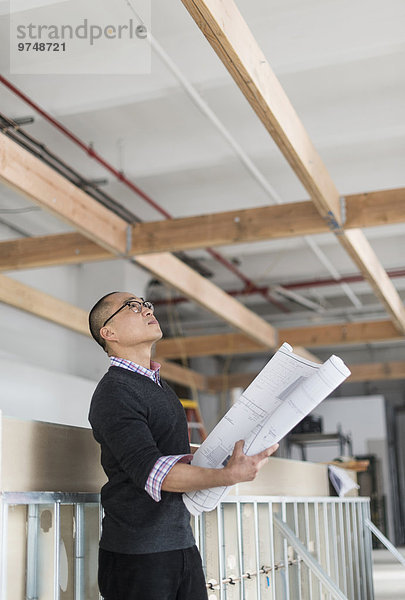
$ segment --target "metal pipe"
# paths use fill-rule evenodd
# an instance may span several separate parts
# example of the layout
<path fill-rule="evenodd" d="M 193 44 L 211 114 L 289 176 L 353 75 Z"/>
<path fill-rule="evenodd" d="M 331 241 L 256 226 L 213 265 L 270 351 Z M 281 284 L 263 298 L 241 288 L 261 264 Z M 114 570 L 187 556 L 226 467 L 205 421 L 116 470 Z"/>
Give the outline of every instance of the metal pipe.
<path fill-rule="evenodd" d="M 1 549 L 0 556 L 1 560 L 0 569 L 0 578 L 1 576 L 0 586 L 1 598 L 5 600 L 7 597 L 7 581 L 8 551 L 8 504 L 4 501 L 3 494 L 0 494 L 1 512 Z"/>
<path fill-rule="evenodd" d="M 316 255 L 320 261 L 326 268 L 330 273 L 334 279 L 338 280 L 341 277 L 338 271 L 312 238 L 308 236 L 304 236 L 304 238 L 307 243 Z M 356 308 L 360 308 L 362 304 L 354 293 L 345 282 L 341 286 L 343 290 L 352 302 Z"/>
<path fill-rule="evenodd" d="M 205 529 L 205 513 L 201 513 L 203 514 L 199 517 L 200 523 L 200 544 L 199 549 L 202 559 L 203 564 L 205 569 L 205 574 L 207 574 L 206 571 L 207 560 L 206 557 L 206 550 Z"/>
<path fill-rule="evenodd" d="M 294 530 L 295 535 L 300 539 L 299 517 L 298 510 L 298 504 L 294 500 L 293 507 Z M 297 580 L 298 600 L 302 600 L 301 595 L 301 579 L 302 575 L 301 562 L 298 562 L 297 569 Z"/>
<path fill-rule="evenodd" d="M 343 508 L 343 504 L 341 502 L 338 506 L 339 510 L 339 526 L 340 538 L 341 560 L 341 571 L 343 575 L 343 590 L 346 595 L 347 593 L 347 579 L 346 556 L 346 552 L 344 524 Z"/>
<path fill-rule="evenodd" d="M 238 562 L 239 566 L 240 586 L 240 592 L 242 599 L 245 594 L 245 589 L 243 577 L 242 577 L 244 569 L 244 561 L 242 541 L 242 523 L 241 508 L 241 504 L 238 500 L 236 504 L 237 508 L 237 527 L 238 549 Z"/>
<path fill-rule="evenodd" d="M 331 577 L 330 553 L 329 538 L 329 530 L 328 517 L 327 502 L 322 502 L 322 508 L 324 528 L 323 527 L 324 536 L 326 559 L 326 570 L 329 577 Z"/>
<path fill-rule="evenodd" d="M 60 600 L 60 503 L 57 501 L 54 505 L 54 570 L 54 600 Z"/>
<path fill-rule="evenodd" d="M 209 247 L 204 249 L 216 260 L 232 272 L 240 279 L 244 282 L 247 289 L 254 288 L 256 287 L 253 281 L 247 277 L 229 261 L 225 258 L 218 252 Z M 279 308 L 283 312 L 291 312 L 279 302 L 270 296 L 270 292 L 269 288 L 263 289 L 257 288 L 259 291 L 257 293 L 261 294 L 264 298 Z"/>
<path fill-rule="evenodd" d="M 271 567 L 272 575 L 271 588 L 272 600 L 276 600 L 275 589 L 276 585 L 275 578 L 275 551 L 274 536 L 273 513 L 273 503 L 269 502 L 268 506 L 269 524 L 269 529 L 270 543 L 271 545 L 270 549 L 271 553 Z"/>
<path fill-rule="evenodd" d="M 56 503 L 65 504 L 74 504 L 78 502 L 89 504 L 99 504 L 100 500 L 100 495 L 95 493 L 67 492 L 3 492 L 1 495 L 3 501 L 8 505 L 27 505 L 31 504 L 48 505 Z"/>
<path fill-rule="evenodd" d="M 310 539 L 309 516 L 309 506 L 308 502 L 304 502 L 304 511 L 305 533 L 305 542 L 308 550 Z M 312 600 L 313 596 L 312 591 L 312 574 L 310 570 L 308 574 L 309 584 L 309 596 L 310 600 Z"/>
<path fill-rule="evenodd" d="M 283 560 L 285 568 L 285 593 L 287 598 L 291 597 L 290 596 L 289 581 L 288 557 L 288 546 L 287 537 L 283 541 Z M 282 500 L 281 507 L 281 518 L 283 522 L 287 522 L 287 517 L 286 502 Z"/>
<path fill-rule="evenodd" d="M 254 531 L 256 563 L 256 572 L 259 574 L 260 572 L 260 559 L 259 538 L 258 515 L 258 507 L 257 502 L 254 502 L 253 509 L 254 507 Z M 261 597 L 261 584 L 260 577 L 258 576 L 256 581 L 257 587 L 257 598 L 260 599 Z"/>
<path fill-rule="evenodd" d="M 333 548 L 333 558 L 332 562 L 335 580 L 340 588 L 339 564 L 338 551 L 337 538 L 336 505 L 332 503 L 331 508 L 331 532 Z"/>
<path fill-rule="evenodd" d="M 352 529 L 355 533 L 353 537 L 353 548 L 354 558 L 353 567 L 353 571 L 355 575 L 356 588 L 357 592 L 357 597 L 361 599 L 361 589 L 362 585 L 360 571 L 360 560 L 358 542 L 358 533 L 359 533 L 357 521 L 356 509 L 356 505 L 352 504 L 351 507 L 351 514 Z"/>
<path fill-rule="evenodd" d="M 349 576 L 350 592 L 350 597 L 354 599 L 354 590 L 353 563 L 352 542 L 353 526 L 351 522 L 350 513 L 350 505 L 345 503 L 346 530 L 346 544 L 348 555 Z"/>
<path fill-rule="evenodd" d="M 366 518 L 364 522 L 366 526 L 384 545 L 399 562 L 405 567 L 405 558 L 380 530 L 373 524 L 369 518 Z"/>
<path fill-rule="evenodd" d="M 221 503 L 217 508 L 217 526 L 218 538 L 219 560 L 219 570 L 220 600 L 225 600 L 225 591 L 223 581 L 225 577 L 225 567 L 224 569 L 225 561 L 224 533 L 223 524 L 223 506 Z"/>
<path fill-rule="evenodd" d="M 39 522 L 39 506 L 36 504 L 28 504 L 28 511 L 27 536 L 26 574 L 26 600 L 38 600 L 38 544 Z"/>
<path fill-rule="evenodd" d="M 362 505 L 356 505 L 357 515 L 358 538 L 359 540 L 360 566 L 362 594 L 362 598 L 368 598 L 367 583 L 367 575 L 365 559 L 364 533 L 364 527 Z"/>
<path fill-rule="evenodd" d="M 321 550 L 320 543 L 319 510 L 318 501 L 314 501 L 314 514 L 315 536 L 316 554 L 319 564 L 321 564 Z M 322 584 L 319 579 L 319 597 L 322 598 Z"/>
<path fill-rule="evenodd" d="M 341 277 L 337 280 L 329 278 L 309 280 L 305 280 L 297 282 L 282 284 L 281 288 L 288 290 L 310 288 L 315 288 L 325 286 L 333 286 L 342 283 L 354 283 L 364 281 L 364 277 L 360 274 Z M 227 290 L 226 293 L 231 296 L 241 296 L 258 294 L 270 289 L 268 286 L 255 286 L 248 288 Z M 188 302 L 190 299 L 180 296 L 170 299 L 154 300 L 154 305 L 174 304 Z M 389 278 L 401 278 L 405 277 L 405 268 L 397 269 L 385 270 Z"/>
<path fill-rule="evenodd" d="M 84 600 L 85 598 L 84 592 L 85 590 L 84 565 L 85 555 L 85 543 L 84 510 L 84 506 L 81 502 L 75 505 L 75 577 L 74 596 L 74 600 Z"/>

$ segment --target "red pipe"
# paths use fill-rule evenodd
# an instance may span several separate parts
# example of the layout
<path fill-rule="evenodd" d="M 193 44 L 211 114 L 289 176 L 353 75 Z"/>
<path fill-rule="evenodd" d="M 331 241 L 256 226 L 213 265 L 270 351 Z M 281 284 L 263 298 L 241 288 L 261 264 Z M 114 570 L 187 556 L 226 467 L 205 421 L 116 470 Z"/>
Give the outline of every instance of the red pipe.
<path fill-rule="evenodd" d="M 0 74 L 0 82 L 27 104 L 84 151 L 88 155 L 99 163 L 125 185 L 139 196 L 167 219 L 173 218 L 170 214 L 137 186 L 124 176 L 122 171 L 118 170 L 110 164 L 100 155 L 96 152 L 92 146 L 86 144 L 57 120 L 44 110 L 10 82 Z M 247 288 L 255 287 L 254 283 L 244 275 L 229 261 L 217 252 L 207 247 L 207 252 L 244 282 Z M 284 312 L 291 312 L 280 303 L 270 297 L 267 291 L 262 291 L 262 295 Z"/>
<path fill-rule="evenodd" d="M 264 298 L 278 307 L 281 311 L 286 313 L 291 311 L 286 308 L 286 307 L 276 300 L 270 296 L 268 288 L 259 288 L 255 285 L 253 281 L 248 278 L 242 273 L 231 263 L 221 255 L 210 247 L 205 250 L 219 262 L 225 266 L 242 280 L 245 284 L 245 293 L 249 293 L 250 290 L 256 290 L 256 292 L 261 294 Z"/>
<path fill-rule="evenodd" d="M 292 289 L 311 288 L 325 286 L 338 285 L 344 283 L 354 283 L 364 281 L 364 277 L 360 274 L 356 275 L 350 275 L 337 279 L 330 278 L 300 281 L 281 285 L 280 287 L 287 289 Z M 250 288 L 246 287 L 241 290 L 228 290 L 226 293 L 231 296 L 237 296 L 269 293 L 269 287 L 260 287 L 254 286 Z M 188 298 L 180 296 L 169 300 L 154 300 L 154 305 L 175 304 L 189 301 Z M 405 268 L 400 269 L 395 269 L 387 270 L 387 275 L 391 278 L 405 277 Z"/>
<path fill-rule="evenodd" d="M 12 91 L 16 95 L 26 103 L 67 137 L 111 173 L 125 185 L 141 197 L 165 217 L 171 220 L 172 216 L 168 213 L 151 198 L 137 186 L 125 177 L 123 173 L 115 168 L 111 165 L 97 153 L 91 145 L 87 145 L 78 137 L 69 130 L 61 123 L 46 112 L 10 82 L 0 75 L 0 82 Z"/>
<path fill-rule="evenodd" d="M 332 278 L 324 279 L 307 280 L 307 281 L 298 282 L 287 284 L 280 286 L 288 289 L 296 289 L 312 287 L 318 287 L 338 284 L 345 283 L 354 283 L 364 281 L 364 277 L 360 274 L 355 275 L 350 275 L 342 277 L 337 280 Z M 387 275 L 391 278 L 405 277 L 405 269 L 396 269 L 386 270 Z"/>

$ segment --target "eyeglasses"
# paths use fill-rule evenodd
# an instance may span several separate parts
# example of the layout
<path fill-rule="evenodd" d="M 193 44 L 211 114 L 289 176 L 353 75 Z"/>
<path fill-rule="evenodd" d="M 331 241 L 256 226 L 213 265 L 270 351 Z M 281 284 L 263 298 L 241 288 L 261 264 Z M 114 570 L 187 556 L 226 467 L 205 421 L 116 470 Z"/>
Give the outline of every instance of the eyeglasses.
<path fill-rule="evenodd" d="M 105 321 L 102 326 L 103 327 L 116 315 L 128 305 L 129 309 L 136 313 L 141 313 L 144 307 L 154 312 L 154 306 L 150 301 L 146 301 L 142 298 L 139 300 L 128 300 L 109 317 Z"/>

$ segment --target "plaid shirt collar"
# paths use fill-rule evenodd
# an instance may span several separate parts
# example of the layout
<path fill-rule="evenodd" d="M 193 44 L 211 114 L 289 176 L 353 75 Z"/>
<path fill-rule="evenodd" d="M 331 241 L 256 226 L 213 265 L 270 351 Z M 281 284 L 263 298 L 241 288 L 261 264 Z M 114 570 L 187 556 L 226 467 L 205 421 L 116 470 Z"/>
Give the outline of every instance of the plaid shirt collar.
<path fill-rule="evenodd" d="M 150 378 L 153 381 L 159 385 L 161 385 L 160 374 L 160 369 L 161 365 L 159 363 L 152 361 L 150 363 L 150 370 L 129 360 L 116 357 L 110 355 L 110 360 L 111 366 L 120 367 L 143 375 Z"/>

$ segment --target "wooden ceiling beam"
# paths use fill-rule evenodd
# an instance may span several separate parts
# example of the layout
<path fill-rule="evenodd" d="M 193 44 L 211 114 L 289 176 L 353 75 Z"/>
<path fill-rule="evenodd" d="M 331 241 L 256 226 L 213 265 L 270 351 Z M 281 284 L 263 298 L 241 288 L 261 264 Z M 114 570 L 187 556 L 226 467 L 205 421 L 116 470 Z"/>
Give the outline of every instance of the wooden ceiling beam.
<path fill-rule="evenodd" d="M 135 224 L 133 228 L 133 240 L 131 254 L 142 254 L 146 252 L 175 251 L 266 240 L 325 232 L 329 230 L 311 202 L 301 202 L 278 206 L 272 206 L 223 212 L 219 213 L 154 222 Z"/>
<path fill-rule="evenodd" d="M 89 336 L 88 319 L 86 311 L 29 286 L 4 275 L 0 273 L 0 301 L 14 307 L 84 335 Z"/>
<path fill-rule="evenodd" d="M 393 361 L 391 362 L 375 363 L 353 364 L 349 366 L 352 374 L 347 381 L 349 382 L 386 380 L 401 379 L 405 379 L 405 361 Z"/>
<path fill-rule="evenodd" d="M 117 257 L 80 233 L 72 233 L 23 238 L 0 242 L 0 271 L 6 271 L 60 265 L 65 265 L 112 259 Z"/>
<path fill-rule="evenodd" d="M 0 181 L 24 194 L 37 203 L 66 221 L 92 240 L 103 247 L 122 257 L 126 254 L 128 229 L 127 223 L 60 175 L 36 157 L 3 134 L 0 134 Z M 171 254 L 167 253 L 152 254 L 134 258 L 138 264 L 209 311 L 255 340 L 271 348 L 277 346 L 277 336 L 274 328 L 264 320 Z"/>
<path fill-rule="evenodd" d="M 161 367 L 161 376 L 171 382 L 197 389 L 199 391 L 207 391 L 208 389 L 206 376 L 186 367 L 164 360 L 160 361 Z"/>
<path fill-rule="evenodd" d="M 166 282 L 185 294 L 192 300 L 238 329 L 250 338 L 268 348 L 275 348 L 278 343 L 277 332 L 270 324 L 223 291 L 217 286 L 197 273 L 174 256 L 168 253 L 160 253 L 136 257 L 136 262 L 147 269 L 162 281 Z"/>
<path fill-rule="evenodd" d="M 14 307 L 78 333 L 90 337 L 88 325 L 88 312 L 82 309 L 29 286 L 4 275 L 0 273 L 0 301 Z M 162 377 L 170 381 L 195 388 L 199 390 L 207 390 L 206 376 L 187 368 L 162 359 L 161 364 Z"/>
<path fill-rule="evenodd" d="M 127 223 L 76 186 L 45 163 L 2 133 L 0 133 L 0 181 L 24 195 L 40 206 L 66 222 L 98 244 L 112 252 L 122 254 L 126 252 L 127 240 Z"/>
<path fill-rule="evenodd" d="M 233 0 L 181 0 L 201 30 L 276 143 L 309 194 L 320 215 L 337 236 L 340 242 L 376 292 L 399 331 L 405 334 L 405 309 L 393 284 L 390 282 L 365 236 L 360 230 L 354 229 L 349 232 L 344 231 L 339 194 L 326 168 L 314 147 L 304 127 Z"/>
<path fill-rule="evenodd" d="M 329 232 L 329 229 L 312 203 L 306 201 L 283 205 L 254 208 L 177 219 L 135 224 L 132 231 L 132 245 L 129 255 L 169 251 L 173 252 L 210 246 L 258 241 Z M 115 256 L 80 233 L 74 233 L 34 237 L 0 242 L 0 270 L 13 270 L 54 265 L 75 264 L 116 258 Z M 346 229 L 394 224 L 405 222 L 405 188 L 394 189 L 346 196 Z"/>
<path fill-rule="evenodd" d="M 404 336 L 405 332 L 405 307 L 392 281 L 385 270 L 367 239 L 362 231 L 358 229 L 353 229 L 348 231 L 343 231 L 338 237 L 341 244 L 346 250 L 365 278 L 373 289 L 375 294 L 380 300 L 385 307 L 388 314 L 390 315 L 395 326 Z"/>
<path fill-rule="evenodd" d="M 227 373 L 206 377 L 206 385 L 208 390 L 213 393 L 223 392 L 230 389 L 239 388 L 246 389 L 258 374 L 257 372 L 253 373 Z"/>
<path fill-rule="evenodd" d="M 228 355 L 250 353 L 263 353 L 268 350 L 265 345 L 256 342 L 244 335 L 239 333 L 230 333 L 226 334 L 218 334 L 202 336 L 195 336 L 168 338 L 161 340 L 156 347 L 156 354 L 158 359 L 185 358 L 201 356 L 224 355 Z"/>
<path fill-rule="evenodd" d="M 219 354 L 224 348 L 223 339 L 227 344 L 227 353 L 267 351 L 266 346 L 261 346 L 259 351 L 249 338 L 236 334 L 230 334 L 223 336 L 206 336 L 195 338 L 180 338 L 164 340 L 157 344 L 157 354 L 162 366 L 162 376 L 170 381 L 190 386 L 202 391 L 217 391 L 231 387 L 246 387 L 256 374 L 235 374 L 207 377 L 191 369 L 167 361 L 161 357 L 171 353 L 167 349 L 171 346 L 179 348 L 171 352 L 173 358 L 180 354 L 190 356 Z M 17 281 L 0 273 L 0 301 L 19 309 L 89 337 L 87 312 L 66 302 Z M 348 324 L 344 326 L 332 326 L 346 328 L 345 334 L 341 333 L 341 343 L 354 343 L 368 335 L 367 341 L 387 338 L 381 336 L 399 336 L 390 321 L 358 324 Z M 405 378 L 405 362 L 399 362 L 358 365 L 351 365 L 352 381 Z M 326 330 L 315 342 L 319 342 L 327 334 Z M 289 335 L 289 341 L 293 341 Z"/>
<path fill-rule="evenodd" d="M 352 229 L 379 226 L 405 222 L 405 188 L 395 188 L 384 190 L 374 191 L 357 194 L 346 195 L 344 198 L 346 210 L 346 220 L 344 225 L 345 229 Z"/>
<path fill-rule="evenodd" d="M 253 109 L 280 149 L 314 202 L 321 216 L 327 221 L 333 220 L 336 224 L 341 224 L 341 216 L 339 194 L 320 157 L 317 153 L 305 129 L 282 87 L 233 0 L 181 0 L 198 26 L 233 78 Z"/>
<path fill-rule="evenodd" d="M 146 252 L 175 251 L 216 246 L 318 234 L 330 232 L 330 228 L 322 218 L 312 202 L 305 201 L 274 206 L 269 206 L 169 220 L 135 224 L 133 228 L 133 240 L 131 254 L 142 254 Z M 405 222 L 405 188 L 352 195 L 345 198 L 346 217 L 345 229 L 392 224 Z"/>
<path fill-rule="evenodd" d="M 294 349 L 300 346 L 312 348 L 335 346 L 350 344 L 361 344 L 387 340 L 399 340 L 404 338 L 389 319 L 381 321 L 370 321 L 333 325 L 315 326 L 300 328 L 284 328 L 278 330 L 279 343 L 280 345 L 285 341 L 292 345 Z M 156 352 L 159 357 L 164 359 L 184 357 L 194 357 L 198 356 L 264 353 L 267 351 L 264 345 L 253 341 L 242 334 L 233 333 L 219 335 L 195 336 L 176 338 L 166 338 L 158 343 Z"/>
<path fill-rule="evenodd" d="M 385 340 L 394 340 L 403 339 L 403 335 L 399 332 L 390 320 L 375 321 L 349 322 L 342 324 L 321 325 L 316 326 L 297 328 L 284 328 L 278 330 L 280 342 L 288 341 L 293 347 L 303 345 L 313 348 L 335 346 L 350 344 L 369 343 Z"/>

